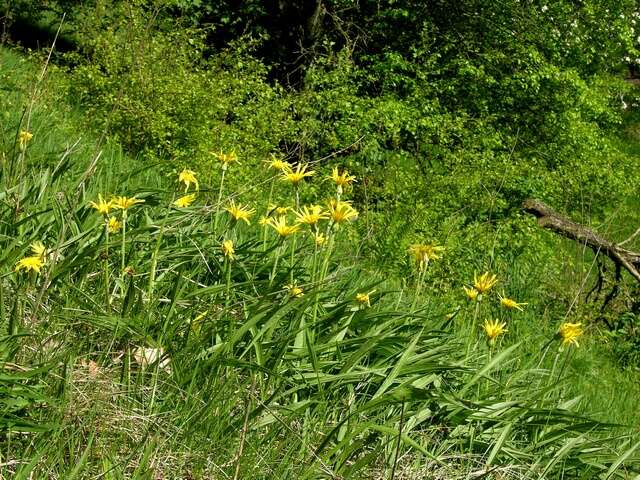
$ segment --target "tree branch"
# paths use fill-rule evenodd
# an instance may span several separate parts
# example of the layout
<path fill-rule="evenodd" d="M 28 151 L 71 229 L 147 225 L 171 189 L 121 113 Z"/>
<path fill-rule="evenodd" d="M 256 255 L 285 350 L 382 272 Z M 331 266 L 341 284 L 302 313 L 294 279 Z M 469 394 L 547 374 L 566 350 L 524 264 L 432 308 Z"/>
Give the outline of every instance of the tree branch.
<path fill-rule="evenodd" d="M 616 265 L 625 268 L 634 278 L 640 282 L 640 253 L 635 252 L 622 248 L 620 244 L 612 242 L 585 226 L 575 222 L 568 218 L 556 212 L 550 207 L 538 199 L 527 199 L 523 204 L 523 210 L 537 217 L 539 226 L 553 231 L 565 237 L 590 247 L 596 254 L 602 253 L 609 257 Z"/>

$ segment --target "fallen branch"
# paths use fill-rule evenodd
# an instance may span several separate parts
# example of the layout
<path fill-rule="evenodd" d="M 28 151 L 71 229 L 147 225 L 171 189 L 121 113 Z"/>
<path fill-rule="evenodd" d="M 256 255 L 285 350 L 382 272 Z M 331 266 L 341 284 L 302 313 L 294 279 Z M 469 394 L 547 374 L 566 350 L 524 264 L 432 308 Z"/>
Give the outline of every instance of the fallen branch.
<path fill-rule="evenodd" d="M 640 253 L 635 252 L 624 248 L 619 244 L 612 242 L 585 226 L 575 222 L 568 218 L 556 212 L 542 201 L 534 199 L 527 199 L 522 206 L 525 211 L 537 217 L 539 226 L 553 231 L 565 237 L 590 247 L 597 255 L 601 253 L 607 256 L 619 267 L 626 269 L 634 278 L 640 282 Z"/>

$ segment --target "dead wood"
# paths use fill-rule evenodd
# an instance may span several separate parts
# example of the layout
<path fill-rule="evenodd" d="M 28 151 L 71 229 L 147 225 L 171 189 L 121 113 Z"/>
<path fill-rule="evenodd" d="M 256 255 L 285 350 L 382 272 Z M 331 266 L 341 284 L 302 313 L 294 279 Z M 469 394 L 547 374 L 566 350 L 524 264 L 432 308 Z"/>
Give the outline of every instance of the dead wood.
<path fill-rule="evenodd" d="M 621 246 L 624 242 L 617 244 L 605 238 L 584 225 L 577 223 L 555 211 L 543 202 L 536 199 L 527 199 L 523 204 L 523 209 L 538 218 L 538 225 L 591 248 L 597 254 L 604 254 L 615 263 L 617 268 L 624 268 L 640 283 L 640 253 L 626 249 Z"/>

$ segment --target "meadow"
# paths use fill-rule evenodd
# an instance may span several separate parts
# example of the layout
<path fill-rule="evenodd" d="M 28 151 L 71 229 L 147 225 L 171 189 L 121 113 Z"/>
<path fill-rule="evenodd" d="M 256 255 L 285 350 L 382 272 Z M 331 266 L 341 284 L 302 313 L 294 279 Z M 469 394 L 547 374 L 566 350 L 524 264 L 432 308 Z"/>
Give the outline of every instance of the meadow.
<path fill-rule="evenodd" d="M 107 85 L 112 71 L 90 65 L 61 68 L 45 53 L 0 47 L 1 252 L 0 303 L 0 478 L 105 479 L 287 478 L 492 479 L 631 479 L 640 476 L 640 384 L 632 337 L 621 327 L 612 331 L 601 319 L 633 322 L 634 283 L 625 277 L 618 297 L 604 314 L 588 296 L 603 261 L 581 246 L 539 229 L 534 220 L 502 200 L 513 194 L 527 166 L 507 155 L 472 172 L 462 168 L 430 176 L 417 188 L 431 196 L 415 204 L 408 179 L 416 175 L 403 156 L 366 170 L 355 158 L 340 155 L 354 144 L 321 142 L 328 154 L 287 154 L 269 147 L 288 124 L 266 113 L 285 111 L 286 94 L 266 85 L 250 64 L 255 84 L 236 86 L 233 71 L 216 76 L 216 97 L 247 114 L 239 124 L 209 111 L 214 127 L 175 141 L 174 121 L 206 97 L 200 91 L 174 118 L 165 111 L 171 89 L 145 105 L 141 84 L 172 74 L 200 86 L 199 70 L 142 73 L 131 92 L 120 86 L 119 97 Z M 596 134 L 579 125 L 605 146 L 602 155 L 621 170 L 593 181 L 622 186 L 615 194 L 605 189 L 581 205 L 603 221 L 598 227 L 608 235 L 624 240 L 637 228 L 638 142 L 620 130 Z M 550 171 L 549 197 L 586 191 L 584 182 L 573 189 L 572 165 Z M 257 103 L 235 101 L 247 92 L 256 92 Z M 118 97 L 120 111 L 100 102 Z M 309 99 L 301 92 L 294 100 L 301 109 Z M 481 164 L 482 150 L 468 151 Z M 302 130 L 313 137 L 317 124 Z"/>

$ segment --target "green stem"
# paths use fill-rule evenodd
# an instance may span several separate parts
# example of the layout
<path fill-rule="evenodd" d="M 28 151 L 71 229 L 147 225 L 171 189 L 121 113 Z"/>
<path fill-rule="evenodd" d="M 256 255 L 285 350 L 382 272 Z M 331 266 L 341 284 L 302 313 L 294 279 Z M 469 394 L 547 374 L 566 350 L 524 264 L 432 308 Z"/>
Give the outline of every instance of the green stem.
<path fill-rule="evenodd" d="M 104 274 L 105 291 L 106 307 L 107 311 L 110 311 L 111 303 L 110 280 L 109 269 L 109 243 L 110 239 L 109 230 L 109 220 L 108 216 L 105 216 L 105 238 L 106 242 L 105 249 L 104 268 L 103 266 Z"/>
<path fill-rule="evenodd" d="M 478 315 L 479 317 L 480 302 L 477 298 L 473 318 L 471 323 L 467 340 L 466 351 L 466 358 L 468 359 L 471 349 L 471 345 L 475 337 L 475 331 Z"/>
<path fill-rule="evenodd" d="M 219 213 L 222 200 L 224 180 L 225 179 L 226 169 L 227 168 L 223 167 L 222 172 L 219 188 L 218 198 L 216 204 L 216 210 L 214 218 L 214 224 L 213 228 L 214 234 L 217 230 Z"/>
<path fill-rule="evenodd" d="M 121 285 L 123 296 L 124 292 L 125 258 L 126 236 L 127 217 L 127 213 L 126 209 L 123 209 L 122 214 L 122 230 L 121 253 L 121 268 L 120 277 L 122 285 Z"/>
<path fill-rule="evenodd" d="M 273 192 L 274 189 L 275 179 L 271 181 L 271 182 L 267 204 L 267 209 L 271 205 Z M 265 227 L 264 225 L 262 233 L 262 237 L 263 251 L 266 251 L 267 231 L 266 225 Z"/>

